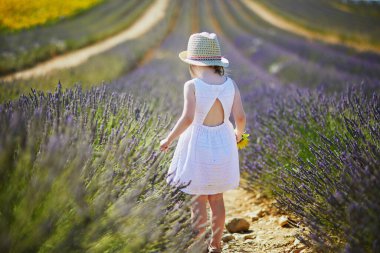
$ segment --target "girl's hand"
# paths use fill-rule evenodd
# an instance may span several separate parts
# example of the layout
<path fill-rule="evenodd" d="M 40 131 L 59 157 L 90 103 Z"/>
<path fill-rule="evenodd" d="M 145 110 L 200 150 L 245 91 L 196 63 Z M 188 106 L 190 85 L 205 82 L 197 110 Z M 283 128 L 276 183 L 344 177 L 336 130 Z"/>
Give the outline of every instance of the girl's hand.
<path fill-rule="evenodd" d="M 234 129 L 236 140 L 236 142 L 239 142 L 242 138 L 242 134 L 240 131 L 239 133 L 237 129 Z"/>
<path fill-rule="evenodd" d="M 166 152 L 167 152 L 167 151 L 169 147 L 172 142 L 167 138 L 166 138 L 160 141 L 160 150 Z"/>

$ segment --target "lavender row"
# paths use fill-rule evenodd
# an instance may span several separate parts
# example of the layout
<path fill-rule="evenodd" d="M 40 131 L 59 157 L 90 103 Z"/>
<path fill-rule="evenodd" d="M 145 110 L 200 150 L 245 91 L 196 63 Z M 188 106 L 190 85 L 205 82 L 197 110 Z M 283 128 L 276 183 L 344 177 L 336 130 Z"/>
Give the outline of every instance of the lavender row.
<path fill-rule="evenodd" d="M 318 41 L 310 41 L 305 38 L 282 30 L 270 25 L 255 15 L 239 1 L 233 1 L 235 2 L 226 1 L 234 17 L 241 27 L 253 34 L 275 45 L 295 54 L 304 59 L 313 61 L 324 66 L 334 67 L 341 71 L 346 71 L 350 73 L 356 73 L 373 78 L 378 76 L 378 71 L 380 62 L 380 58 L 378 54 L 353 51 L 352 49 L 342 46 L 326 44 Z M 238 13 L 241 15 L 236 15 Z"/>
<path fill-rule="evenodd" d="M 66 69 L 55 70 L 45 75 L 26 79 L 18 79 L 10 81 L 0 81 L 0 103 L 10 99 L 14 99 L 24 93 L 28 93 L 31 87 L 39 90 L 50 91 L 54 89 L 59 79 L 63 87 L 67 88 L 72 87 L 76 84 L 81 84 L 83 88 L 89 88 L 93 86 L 100 85 L 104 82 L 108 82 L 126 74 L 139 66 L 139 62 L 143 59 L 147 52 L 158 45 L 166 36 L 170 29 L 174 20 L 173 13 L 180 8 L 179 1 L 170 5 L 166 11 L 167 15 L 156 24 L 154 26 L 149 34 L 140 37 L 120 44 L 102 53 L 91 57 L 89 60 L 78 66 Z"/>
<path fill-rule="evenodd" d="M 155 50 L 150 61 L 139 67 L 127 74 L 109 83 L 109 87 L 115 91 L 120 92 L 127 92 L 139 97 L 143 97 L 154 105 L 156 111 L 167 112 L 171 112 L 174 118 L 180 115 L 182 111 L 183 101 L 183 85 L 190 77 L 188 70 L 188 66 L 180 61 L 178 54 L 181 50 L 186 50 L 187 40 L 191 30 L 191 19 L 193 11 L 191 2 L 184 1 L 180 4 L 181 8 L 173 15 L 176 17 L 176 23 L 169 34 Z"/>
<path fill-rule="evenodd" d="M 32 66 L 39 62 L 49 59 L 57 55 L 65 53 L 85 46 L 108 37 L 125 29 L 133 23 L 150 5 L 152 1 L 140 1 L 134 0 L 127 3 L 121 0 L 111 2 L 105 2 L 93 7 L 78 15 L 49 24 L 39 26 L 14 32 L 2 30 L 0 33 L 0 74 L 3 75 L 18 71 Z"/>
<path fill-rule="evenodd" d="M 0 172 L 1 226 L 0 248 L 2 252 L 24 252 L 29 251 L 70 252 L 74 251 L 89 252 L 119 251 L 130 252 L 171 252 L 184 250 L 190 241 L 189 200 L 179 189 L 184 186 L 169 187 L 165 180 L 168 157 L 158 152 L 158 140 L 171 122 L 167 114 L 158 115 L 153 113 L 147 101 L 139 100 L 125 93 L 115 94 L 105 87 L 94 88 L 85 93 L 79 87 L 63 91 L 59 86 L 54 93 L 33 92 L 28 96 L 23 96 L 15 101 L 0 106 Z"/>
<path fill-rule="evenodd" d="M 239 6 L 238 2 L 230 2 L 228 1 L 223 4 L 213 2 L 214 15 L 220 23 L 222 29 L 233 41 L 236 46 L 256 64 L 260 66 L 267 71 L 277 76 L 282 80 L 304 86 L 314 87 L 319 86 L 325 86 L 332 90 L 338 90 L 342 91 L 346 85 L 364 80 L 372 81 L 370 83 L 378 82 L 379 65 L 377 61 L 364 60 L 354 56 L 348 56 L 334 49 L 314 43 L 307 42 L 302 38 L 283 33 L 259 20 L 254 19 L 254 16 L 246 14 L 247 10 Z M 377 88 L 380 84 L 378 84 L 373 88 Z"/>
<path fill-rule="evenodd" d="M 346 252 L 379 252 L 380 243 L 378 239 L 380 219 L 377 215 L 380 211 L 379 193 L 380 171 L 380 100 L 377 93 L 367 97 L 362 87 L 352 88 L 339 95 L 328 96 L 319 91 L 299 92 L 284 99 L 274 101 L 268 108 L 267 113 L 262 113 L 256 116 L 256 129 L 253 133 L 254 142 L 247 153 L 244 168 L 252 183 L 275 197 L 280 207 L 301 217 L 303 225 L 309 227 L 311 232 L 300 238 L 323 251 Z"/>
<path fill-rule="evenodd" d="M 268 1 L 261 1 L 261 3 L 268 7 L 272 11 L 292 21 L 316 31 L 321 32 L 326 32 L 327 29 L 337 36 L 359 42 L 367 42 L 375 44 L 375 43 L 380 37 L 380 31 L 376 25 L 379 20 L 380 5 L 376 2 L 358 1 L 333 2 L 329 1 L 310 1 L 306 2 L 301 0 L 283 1 L 270 0 Z"/>

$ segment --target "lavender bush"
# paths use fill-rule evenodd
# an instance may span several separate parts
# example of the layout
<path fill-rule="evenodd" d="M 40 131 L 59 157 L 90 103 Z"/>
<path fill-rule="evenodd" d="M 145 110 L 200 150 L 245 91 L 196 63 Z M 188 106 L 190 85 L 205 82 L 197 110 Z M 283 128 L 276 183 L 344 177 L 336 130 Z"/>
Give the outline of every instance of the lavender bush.
<path fill-rule="evenodd" d="M 380 100 L 377 92 L 370 96 L 366 95 L 362 86 L 348 89 L 345 93 L 328 96 L 319 91 L 299 92 L 273 104 L 266 114 L 258 115 L 257 120 L 260 126 L 255 133 L 259 143 L 251 146 L 248 163 L 245 167 L 249 168 L 250 181 L 259 182 L 261 188 L 275 195 L 279 206 L 303 218 L 302 223 L 311 229 L 304 241 L 315 245 L 320 251 L 369 252 L 379 252 L 380 242 L 378 238 L 380 220 L 378 214 L 380 210 L 379 194 L 380 172 Z"/>
<path fill-rule="evenodd" d="M 80 87 L 63 91 L 59 86 L 53 94 L 34 91 L 30 95 L 21 97 L 16 101 L 0 105 L 0 175 L 1 185 L 0 190 L 1 212 L 0 227 L 0 252 L 93 252 L 117 251 L 130 252 L 183 252 L 191 241 L 188 198 L 179 189 L 184 186 L 169 187 L 164 180 L 168 165 L 168 156 L 158 152 L 159 140 L 171 121 L 167 115 L 158 115 L 152 112 L 152 106 L 144 101 L 138 101 L 127 93 L 114 94 L 104 87 L 94 88 L 87 92 L 83 92 Z"/>

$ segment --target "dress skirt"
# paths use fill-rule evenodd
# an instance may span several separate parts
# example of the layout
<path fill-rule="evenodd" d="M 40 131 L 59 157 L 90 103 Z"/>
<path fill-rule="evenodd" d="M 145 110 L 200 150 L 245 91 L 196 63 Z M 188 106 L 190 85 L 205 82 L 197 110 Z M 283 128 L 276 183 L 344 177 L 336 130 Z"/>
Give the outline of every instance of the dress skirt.
<path fill-rule="evenodd" d="M 168 172 L 167 182 L 174 186 L 179 184 L 184 185 L 191 183 L 186 187 L 181 189 L 184 193 L 195 195 L 207 195 L 219 193 L 239 187 L 240 175 L 238 151 L 236 143 L 236 139 L 232 123 L 228 120 L 217 126 L 208 126 L 197 123 L 193 123 L 180 135 Z"/>

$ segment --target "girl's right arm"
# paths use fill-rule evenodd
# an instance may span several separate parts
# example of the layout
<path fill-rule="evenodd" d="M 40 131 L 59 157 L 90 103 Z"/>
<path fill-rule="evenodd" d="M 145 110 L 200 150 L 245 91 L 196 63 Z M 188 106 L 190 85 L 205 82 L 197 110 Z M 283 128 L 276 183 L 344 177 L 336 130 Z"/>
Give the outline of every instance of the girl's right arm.
<path fill-rule="evenodd" d="M 236 133 L 238 139 L 236 140 L 239 141 L 241 137 L 241 136 L 244 132 L 246 124 L 246 118 L 245 111 L 244 111 L 241 99 L 240 92 L 235 82 L 233 81 L 235 88 L 235 94 L 232 108 L 232 112 L 234 119 L 236 127 L 235 130 L 235 135 Z"/>

